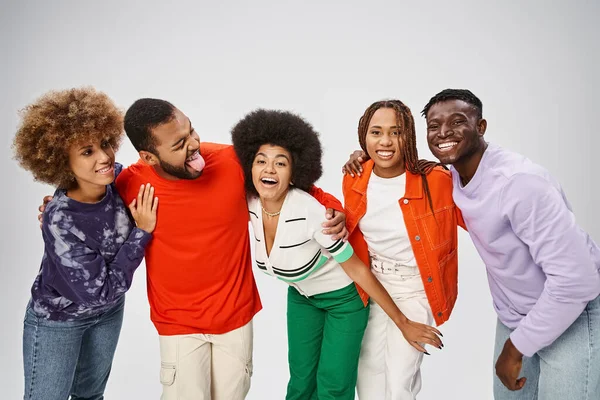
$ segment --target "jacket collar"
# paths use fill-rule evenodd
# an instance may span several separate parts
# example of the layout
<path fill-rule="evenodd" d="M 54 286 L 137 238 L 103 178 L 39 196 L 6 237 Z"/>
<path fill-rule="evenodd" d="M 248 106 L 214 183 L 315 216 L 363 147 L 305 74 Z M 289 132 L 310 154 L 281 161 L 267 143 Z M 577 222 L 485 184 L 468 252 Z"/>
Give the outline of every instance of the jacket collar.
<path fill-rule="evenodd" d="M 406 186 L 404 198 L 413 199 L 423 198 L 423 190 L 422 179 L 419 175 L 411 173 L 407 169 L 406 173 Z M 359 193 L 364 197 L 366 194 L 368 183 L 374 167 L 374 163 L 371 159 L 362 164 L 363 170 L 361 176 L 357 176 L 352 186 L 352 190 L 353 190 Z"/>

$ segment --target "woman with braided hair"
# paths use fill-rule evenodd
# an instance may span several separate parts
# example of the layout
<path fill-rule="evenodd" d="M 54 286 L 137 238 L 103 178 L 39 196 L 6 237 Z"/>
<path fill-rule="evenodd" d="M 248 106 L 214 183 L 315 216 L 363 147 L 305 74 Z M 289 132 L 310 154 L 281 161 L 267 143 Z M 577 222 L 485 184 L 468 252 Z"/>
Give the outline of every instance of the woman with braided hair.
<path fill-rule="evenodd" d="M 359 120 L 358 139 L 366 161 L 361 165 L 362 173 L 349 169 L 352 160 L 344 168 L 343 190 L 350 242 L 356 254 L 371 270 L 409 320 L 428 325 L 435 321 L 438 326 L 447 321 L 457 298 L 457 225 L 464 226 L 461 216 L 452 199 L 452 177 L 442 165 L 418 158 L 414 120 L 410 109 L 398 99 L 374 102 Z M 371 303 L 371 310 L 361 349 L 357 383 L 358 395 L 361 400 L 381 399 L 392 400 L 404 400 L 415 399 L 421 388 L 420 367 L 423 355 L 428 353 L 423 342 L 413 339 L 394 327 L 390 319 L 376 303 Z M 365 301 L 369 297 L 359 286 L 359 293 Z"/>
<path fill-rule="evenodd" d="M 350 400 L 355 398 L 355 389 L 360 349 L 369 314 L 368 303 L 361 299 L 354 282 L 360 284 L 392 321 L 398 331 L 409 338 L 441 348 L 442 344 L 436 328 L 410 320 L 402 313 L 381 284 L 353 251 L 352 246 L 342 240 L 334 240 L 322 233 L 321 218 L 325 208 L 308 193 L 322 173 L 320 141 L 312 126 L 295 114 L 273 110 L 256 110 L 245 117 L 232 129 L 232 142 L 244 171 L 250 220 L 254 233 L 256 267 L 261 271 L 280 280 L 289 285 L 287 302 L 288 352 L 290 375 L 286 400 L 321 399 Z"/>

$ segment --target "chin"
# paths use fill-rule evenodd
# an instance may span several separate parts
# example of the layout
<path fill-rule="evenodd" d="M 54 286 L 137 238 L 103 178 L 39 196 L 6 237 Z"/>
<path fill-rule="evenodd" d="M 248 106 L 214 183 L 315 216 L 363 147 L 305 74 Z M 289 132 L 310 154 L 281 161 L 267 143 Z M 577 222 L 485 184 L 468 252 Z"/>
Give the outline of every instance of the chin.
<path fill-rule="evenodd" d="M 114 182 L 114 176 L 107 176 L 107 177 L 94 180 L 93 182 L 98 185 L 102 186 L 109 185 Z"/>
<path fill-rule="evenodd" d="M 203 171 L 198 171 L 194 169 L 184 166 L 182 170 L 183 174 L 182 172 L 177 178 L 191 180 L 196 179 L 202 175 Z"/>
<path fill-rule="evenodd" d="M 440 157 L 436 156 L 438 159 L 440 163 L 448 165 L 448 164 L 452 164 L 456 161 L 457 157 L 452 155 L 441 155 Z"/>

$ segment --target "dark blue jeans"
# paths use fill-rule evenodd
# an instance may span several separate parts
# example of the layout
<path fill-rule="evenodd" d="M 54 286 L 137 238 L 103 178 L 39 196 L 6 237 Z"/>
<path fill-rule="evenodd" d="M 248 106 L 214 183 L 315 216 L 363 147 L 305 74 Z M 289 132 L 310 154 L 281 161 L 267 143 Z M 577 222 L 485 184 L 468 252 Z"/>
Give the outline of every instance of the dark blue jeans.
<path fill-rule="evenodd" d="M 24 399 L 45 400 L 66 400 L 70 398 L 74 400 L 100 400 L 104 398 L 103 394 L 109 375 L 122 324 L 124 309 L 124 296 L 114 307 L 98 316 L 69 322 L 48 320 L 37 316 L 31 308 L 27 309 L 24 322 L 23 345 L 23 352 L 25 383 Z"/>

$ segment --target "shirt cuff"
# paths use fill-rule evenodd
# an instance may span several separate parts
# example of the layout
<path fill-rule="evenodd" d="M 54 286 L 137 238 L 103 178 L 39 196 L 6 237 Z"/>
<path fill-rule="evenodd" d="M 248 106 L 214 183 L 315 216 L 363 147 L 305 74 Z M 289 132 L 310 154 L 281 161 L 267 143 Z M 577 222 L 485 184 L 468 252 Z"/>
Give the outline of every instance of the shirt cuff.
<path fill-rule="evenodd" d="M 134 242 L 140 246 L 140 247 L 145 248 L 148 243 L 151 239 L 152 238 L 152 234 L 145 231 L 137 227 L 134 227 L 130 235 Z"/>
<path fill-rule="evenodd" d="M 517 327 L 510 335 L 510 339 L 517 350 L 527 357 L 532 357 L 536 352 L 540 350 L 538 346 L 528 338 L 526 336 L 521 327 Z"/>
<path fill-rule="evenodd" d="M 336 262 L 341 263 L 342 263 L 348 260 L 354 253 L 352 246 L 347 242 L 345 242 L 342 248 L 334 255 L 333 256 Z"/>

